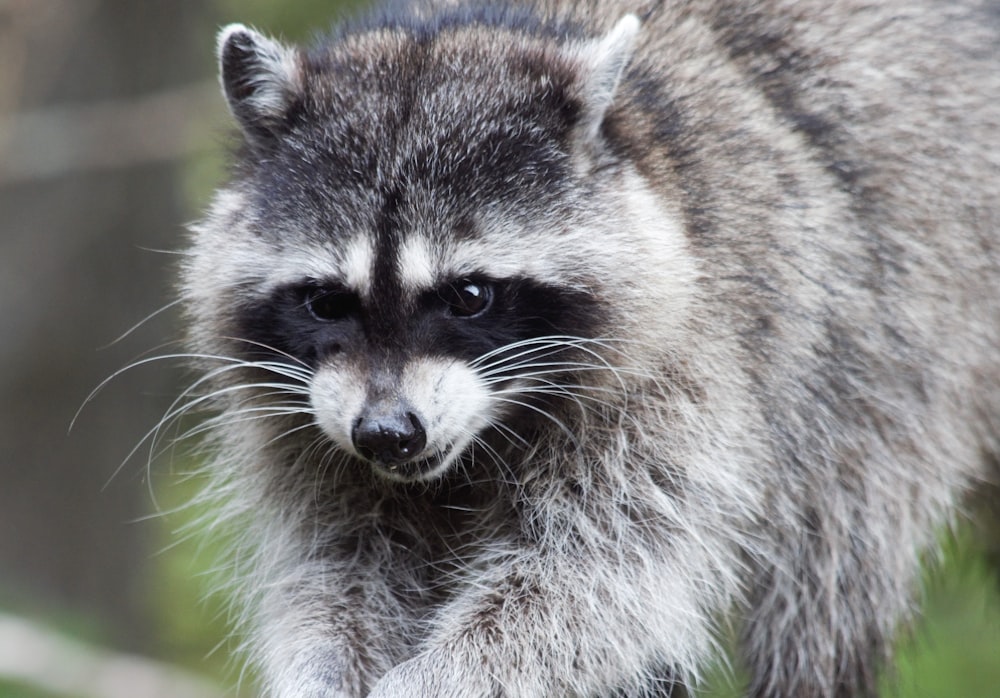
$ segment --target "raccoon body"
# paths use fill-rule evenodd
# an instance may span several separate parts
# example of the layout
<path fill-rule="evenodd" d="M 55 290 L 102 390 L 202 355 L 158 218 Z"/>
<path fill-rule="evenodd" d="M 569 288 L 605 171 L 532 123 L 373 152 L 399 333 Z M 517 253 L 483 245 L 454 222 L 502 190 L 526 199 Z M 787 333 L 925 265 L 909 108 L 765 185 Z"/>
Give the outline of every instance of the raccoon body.
<path fill-rule="evenodd" d="M 238 24 L 225 28 L 218 39 L 222 86 L 244 139 L 231 176 L 194 234 L 182 277 L 193 352 L 202 371 L 190 404 L 215 406 L 210 495 L 239 534 L 233 572 L 244 600 L 247 647 L 271 695 L 281 698 L 443 696 L 666 696 L 696 683 L 724 626 L 735 618 L 751 696 L 856 696 L 872 694 L 896 632 L 910 612 L 920 561 L 1000 451 L 1000 82 L 996 7 L 938 2 L 550 2 L 508 4 L 427 3 L 379 11 L 306 49 L 288 47 Z"/>

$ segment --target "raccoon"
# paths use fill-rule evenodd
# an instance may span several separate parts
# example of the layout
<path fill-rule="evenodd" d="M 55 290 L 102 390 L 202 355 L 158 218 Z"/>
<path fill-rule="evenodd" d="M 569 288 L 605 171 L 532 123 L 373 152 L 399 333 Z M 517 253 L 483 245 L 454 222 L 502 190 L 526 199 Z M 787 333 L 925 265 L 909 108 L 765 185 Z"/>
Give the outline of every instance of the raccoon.
<path fill-rule="evenodd" d="M 676 696 L 696 685 L 732 626 L 751 697 L 873 696 L 897 634 L 912 616 L 920 565 L 973 490 L 994 478 L 1000 435 L 1000 75 L 997 5 L 916 0 L 537 0 L 433 1 L 380 8 L 299 49 L 237 24 L 222 29 L 217 44 L 223 92 L 242 136 L 229 179 L 193 231 L 181 278 L 193 360 L 201 373 L 177 411 L 212 406 L 209 496 L 220 521 L 236 531 L 231 575 L 238 583 L 247 653 L 276 698 L 543 696 Z"/>

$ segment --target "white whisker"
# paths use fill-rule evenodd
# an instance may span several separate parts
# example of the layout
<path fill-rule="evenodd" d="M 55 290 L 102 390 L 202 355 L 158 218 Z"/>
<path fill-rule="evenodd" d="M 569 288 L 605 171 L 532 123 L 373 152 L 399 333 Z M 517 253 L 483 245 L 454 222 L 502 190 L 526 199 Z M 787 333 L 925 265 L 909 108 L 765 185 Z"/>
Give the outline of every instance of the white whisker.
<path fill-rule="evenodd" d="M 549 412 L 539 407 L 528 402 L 506 397 L 498 397 L 497 400 L 504 403 L 518 406 L 534 412 L 544 417 L 560 428 L 571 440 L 574 445 L 579 445 L 578 437 L 570 427 L 557 417 Z"/>
<path fill-rule="evenodd" d="M 150 313 L 130 327 L 112 341 L 99 349 L 106 349 L 116 345 L 124 340 L 153 319 L 183 303 L 183 299 L 179 298 L 164 305 Z"/>

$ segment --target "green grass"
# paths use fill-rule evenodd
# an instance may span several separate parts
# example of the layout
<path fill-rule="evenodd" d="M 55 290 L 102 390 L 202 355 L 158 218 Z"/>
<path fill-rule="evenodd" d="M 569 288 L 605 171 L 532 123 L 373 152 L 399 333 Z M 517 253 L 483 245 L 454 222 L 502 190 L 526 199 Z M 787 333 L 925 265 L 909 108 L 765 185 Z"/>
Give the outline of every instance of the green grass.
<path fill-rule="evenodd" d="M 913 633 L 901 643 L 897 660 L 897 676 L 894 681 L 885 679 L 883 695 L 897 698 L 997 698 L 1000 694 L 1000 596 L 997 577 L 987 568 L 982 557 L 976 554 L 968 531 L 946 544 L 945 561 L 942 569 L 927 573 L 927 594 L 922 621 L 917 624 Z"/>

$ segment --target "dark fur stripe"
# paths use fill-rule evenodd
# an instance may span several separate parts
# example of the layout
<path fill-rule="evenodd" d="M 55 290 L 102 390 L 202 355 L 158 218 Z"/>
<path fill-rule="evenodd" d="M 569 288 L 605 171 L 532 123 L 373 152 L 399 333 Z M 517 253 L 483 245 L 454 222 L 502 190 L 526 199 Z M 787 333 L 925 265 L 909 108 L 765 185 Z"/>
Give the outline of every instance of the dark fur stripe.
<path fill-rule="evenodd" d="M 262 358 L 262 347 L 270 347 L 313 366 L 325 356 L 341 352 L 365 356 L 394 356 L 397 361 L 414 356 L 448 356 L 470 361 L 488 352 L 517 341 L 552 335 L 568 335 L 587 338 L 601 334 L 603 315 L 598 299 L 584 292 L 546 284 L 526 278 L 482 281 L 493 285 L 496 296 L 490 310 L 479 317 L 463 318 L 449 316 L 437 290 L 430 290 L 417 299 L 404 299 L 398 287 L 388 282 L 378 283 L 371 301 L 365 303 L 358 315 L 331 322 L 323 322 L 313 317 L 304 304 L 304 294 L 309 284 L 282 287 L 264 301 L 240 307 L 237 312 L 239 336 L 250 341 L 246 346 L 247 358 Z M 264 351 L 268 358 L 281 358 Z"/>

